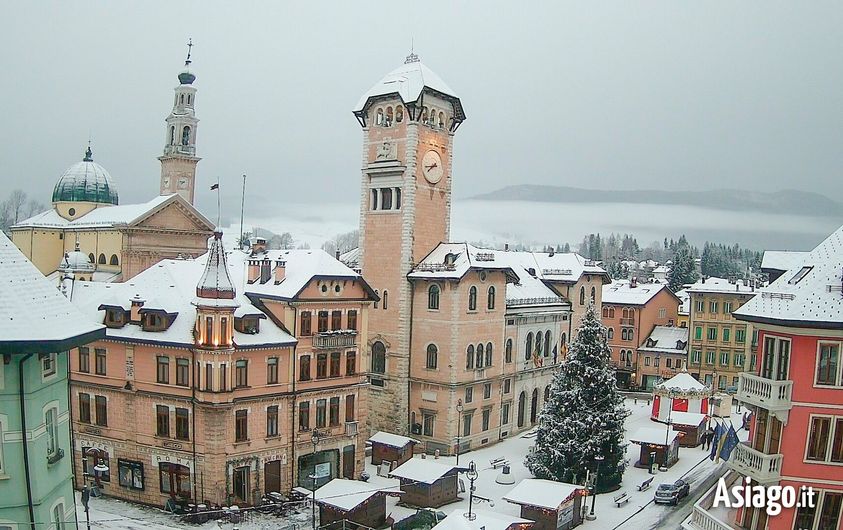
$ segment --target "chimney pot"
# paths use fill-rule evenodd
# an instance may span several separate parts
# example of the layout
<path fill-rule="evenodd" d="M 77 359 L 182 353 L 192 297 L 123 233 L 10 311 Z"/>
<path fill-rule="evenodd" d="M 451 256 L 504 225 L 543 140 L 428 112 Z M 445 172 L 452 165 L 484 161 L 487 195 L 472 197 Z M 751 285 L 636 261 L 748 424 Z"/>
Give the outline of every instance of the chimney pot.
<path fill-rule="evenodd" d="M 339 249 L 338 248 L 335 252 L 335 257 L 338 261 L 340 258 L 340 256 L 341 254 Z"/>
<path fill-rule="evenodd" d="M 276 285 L 281 283 L 285 279 L 286 269 L 286 262 L 283 260 L 276 260 L 275 264 L 274 277 L 275 277 L 274 282 Z"/>

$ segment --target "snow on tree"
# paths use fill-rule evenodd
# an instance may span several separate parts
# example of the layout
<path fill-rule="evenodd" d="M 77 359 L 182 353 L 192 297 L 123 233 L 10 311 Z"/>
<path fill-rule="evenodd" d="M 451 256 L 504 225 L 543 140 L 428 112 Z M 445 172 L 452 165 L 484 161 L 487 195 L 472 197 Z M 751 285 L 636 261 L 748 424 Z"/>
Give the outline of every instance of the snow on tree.
<path fill-rule="evenodd" d="M 698 278 L 693 255 L 687 243 L 683 244 L 680 242 L 667 274 L 668 285 L 671 291 L 676 292 L 682 289 L 685 284 L 694 283 Z"/>
<path fill-rule="evenodd" d="M 610 351 L 607 345 L 606 328 L 602 325 L 593 305 L 589 305 L 565 360 L 551 382 L 549 397 L 541 412 L 534 450 L 526 458 L 525 465 L 537 478 L 581 484 L 585 479 L 587 470 L 595 471 L 595 457 L 602 454 L 597 492 L 616 490 L 621 481 L 624 468 L 623 462 L 626 444 L 623 443 L 624 421 L 629 414 L 616 387 L 615 370 L 610 363 Z"/>

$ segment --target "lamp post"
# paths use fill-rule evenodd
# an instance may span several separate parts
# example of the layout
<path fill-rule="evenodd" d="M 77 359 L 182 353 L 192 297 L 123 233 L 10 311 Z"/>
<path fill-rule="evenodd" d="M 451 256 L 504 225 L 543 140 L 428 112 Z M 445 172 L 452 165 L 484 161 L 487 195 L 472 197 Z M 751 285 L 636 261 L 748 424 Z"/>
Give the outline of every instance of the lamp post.
<path fill-rule="evenodd" d="M 469 464 L 467 473 L 467 477 L 470 481 L 469 498 L 469 510 L 467 516 L 468 520 L 473 520 L 476 518 L 476 514 L 473 514 L 472 510 L 475 487 L 474 483 L 478 477 L 478 473 L 476 469 L 476 463 L 472 460 Z"/>
<path fill-rule="evenodd" d="M 676 394 L 675 390 L 671 389 L 668 394 L 669 402 L 668 414 L 666 426 L 665 442 L 664 459 L 662 464 L 659 469 L 661 471 L 667 471 L 669 437 L 671 429 L 671 418 L 673 403 Z"/>
<path fill-rule="evenodd" d="M 315 493 L 317 488 L 317 481 L 318 477 L 316 471 L 316 456 L 317 448 L 323 436 L 317 429 L 312 429 L 311 441 L 313 445 L 314 470 L 312 475 L 309 475 L 313 482 L 312 483 L 312 529 L 316 530 L 316 497 Z"/>
<path fill-rule="evenodd" d="M 462 399 L 458 399 L 456 409 L 458 413 L 457 429 L 456 444 L 456 465 L 459 466 L 460 446 L 460 434 L 462 417 L 462 413 L 464 409 L 463 403 Z"/>
<path fill-rule="evenodd" d="M 591 507 L 589 515 L 587 516 L 587 520 L 596 520 L 595 509 L 595 504 L 597 491 L 597 487 L 599 479 L 600 464 L 605 458 L 601 455 L 597 455 L 594 459 L 596 463 L 596 467 L 594 480 L 593 487 L 593 491 Z"/>
<path fill-rule="evenodd" d="M 95 448 L 89 448 L 82 452 L 83 486 L 81 494 L 81 498 L 86 516 L 86 524 L 87 530 L 91 530 L 89 510 L 89 501 L 91 494 L 91 487 L 88 482 L 90 475 L 87 470 L 88 455 L 92 456 L 95 460 L 95 464 L 93 468 L 95 479 L 95 485 L 99 486 L 101 474 L 109 471 L 109 467 L 105 464 L 104 459 L 98 458 L 100 452 Z"/>

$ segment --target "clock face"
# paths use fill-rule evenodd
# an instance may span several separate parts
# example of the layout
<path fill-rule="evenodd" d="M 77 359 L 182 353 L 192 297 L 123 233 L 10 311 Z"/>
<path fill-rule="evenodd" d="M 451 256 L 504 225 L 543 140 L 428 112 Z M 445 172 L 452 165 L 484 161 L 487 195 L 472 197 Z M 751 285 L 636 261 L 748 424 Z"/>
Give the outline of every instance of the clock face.
<path fill-rule="evenodd" d="M 164 177 L 163 182 L 163 188 L 165 189 L 169 189 L 170 187 L 170 177 Z"/>
<path fill-rule="evenodd" d="M 178 181 L 178 188 L 181 189 L 186 189 L 188 185 L 188 179 L 185 177 L 180 177 Z"/>
<path fill-rule="evenodd" d="M 429 150 L 424 155 L 422 159 L 422 172 L 426 180 L 431 184 L 435 184 L 440 181 L 444 172 L 441 158 L 438 152 L 434 150 Z"/>

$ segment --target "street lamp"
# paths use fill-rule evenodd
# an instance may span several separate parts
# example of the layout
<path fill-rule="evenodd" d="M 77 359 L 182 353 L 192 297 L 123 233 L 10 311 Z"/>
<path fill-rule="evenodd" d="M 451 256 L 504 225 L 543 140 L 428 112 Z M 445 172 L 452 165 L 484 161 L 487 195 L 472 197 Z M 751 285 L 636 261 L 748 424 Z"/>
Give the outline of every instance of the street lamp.
<path fill-rule="evenodd" d="M 458 413 L 456 444 L 456 465 L 459 466 L 460 446 L 460 433 L 461 427 L 462 413 L 464 409 L 462 399 L 458 399 L 456 409 Z"/>
<path fill-rule="evenodd" d="M 316 471 L 316 457 L 317 447 L 324 436 L 316 429 L 312 429 L 311 440 L 313 447 L 314 470 L 312 475 L 309 476 L 312 480 L 312 529 L 316 530 L 316 497 L 317 481 L 318 477 Z"/>
<path fill-rule="evenodd" d="M 469 510 L 467 516 L 468 520 L 473 520 L 476 518 L 476 514 L 473 514 L 472 510 L 475 487 L 474 483 L 478 477 L 478 473 L 476 469 L 476 463 L 472 460 L 469 464 L 468 470 L 466 475 L 470 482 L 469 497 Z"/>
<path fill-rule="evenodd" d="M 671 389 L 668 394 L 669 402 L 668 414 L 666 426 L 665 443 L 664 457 L 662 465 L 659 469 L 661 471 L 667 471 L 669 437 L 671 429 L 671 417 L 673 405 L 673 401 L 675 398 L 676 394 L 675 390 Z"/>
<path fill-rule="evenodd" d="M 604 458 L 602 455 L 596 455 L 594 459 L 596 463 L 596 467 L 594 480 L 593 487 L 593 491 L 591 507 L 589 515 L 585 518 L 588 520 L 596 520 L 595 509 L 595 504 L 597 491 L 597 487 L 599 478 L 600 465 Z"/>
<path fill-rule="evenodd" d="M 89 511 L 89 501 L 92 489 L 88 482 L 90 475 L 87 470 L 88 455 L 94 457 L 95 461 L 93 468 L 95 479 L 95 486 L 99 487 L 100 481 L 100 475 L 109 471 L 109 467 L 105 464 L 104 459 L 98 458 L 100 452 L 95 448 L 89 448 L 82 452 L 83 486 L 81 494 L 81 498 L 86 516 L 86 522 L 87 530 L 91 530 Z"/>

